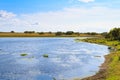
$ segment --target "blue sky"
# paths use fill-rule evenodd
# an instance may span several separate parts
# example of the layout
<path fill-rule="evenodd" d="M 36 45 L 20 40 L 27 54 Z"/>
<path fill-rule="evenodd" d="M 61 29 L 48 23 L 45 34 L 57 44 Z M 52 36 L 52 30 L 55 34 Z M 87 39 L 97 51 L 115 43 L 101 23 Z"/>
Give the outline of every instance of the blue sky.
<path fill-rule="evenodd" d="M 91 1 L 89 2 L 84 2 L 85 0 L 80 0 L 82 1 L 78 0 L 0 0 L 0 8 L 1 10 L 5 10 L 19 14 L 17 13 L 28 13 L 43 12 L 52 11 L 61 10 L 66 7 L 85 7 L 89 8 L 94 6 L 98 6 L 98 5 L 107 7 L 116 8 L 120 8 L 120 1 L 118 0 L 92 0 L 94 1 L 90 0 L 86 0 L 87 1 Z"/>
<path fill-rule="evenodd" d="M 14 12 L 15 13 L 31 13 L 40 12 L 53 11 L 63 9 L 65 7 L 70 6 L 69 1 L 70 0 L 0 0 L 0 9 Z"/>
<path fill-rule="evenodd" d="M 49 31 L 55 31 L 53 32 L 60 31 L 68 31 L 70 30 L 78 32 L 104 32 L 108 31 L 112 28 L 115 27 L 119 27 L 120 15 L 120 0 L 0 0 L 0 31 L 9 31 L 13 30 L 15 31 L 22 32 L 27 30 L 42 31 L 44 32 Z"/>

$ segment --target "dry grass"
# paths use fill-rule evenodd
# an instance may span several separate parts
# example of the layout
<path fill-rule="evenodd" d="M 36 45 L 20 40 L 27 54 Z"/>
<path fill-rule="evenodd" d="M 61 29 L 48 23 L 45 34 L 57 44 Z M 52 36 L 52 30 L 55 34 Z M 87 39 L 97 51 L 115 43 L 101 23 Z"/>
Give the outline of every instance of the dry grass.
<path fill-rule="evenodd" d="M 42 33 L 44 34 L 36 33 L 16 33 L 18 32 L 14 33 L 6 32 L 1 32 L 0 35 L 0 37 L 97 37 L 101 37 L 101 35 L 95 35 L 81 34 L 76 34 L 68 35 L 62 34 L 64 35 L 56 36 L 56 34 L 54 33 Z"/>

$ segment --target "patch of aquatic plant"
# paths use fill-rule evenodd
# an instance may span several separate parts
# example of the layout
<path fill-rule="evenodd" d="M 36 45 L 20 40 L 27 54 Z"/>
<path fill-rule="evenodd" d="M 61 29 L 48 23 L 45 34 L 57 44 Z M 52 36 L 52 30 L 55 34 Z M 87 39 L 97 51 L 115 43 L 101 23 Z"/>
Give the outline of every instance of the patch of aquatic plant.
<path fill-rule="evenodd" d="M 24 53 L 19 55 L 23 56 L 27 56 L 29 54 Z"/>
<path fill-rule="evenodd" d="M 50 56 L 47 54 L 43 54 L 44 59 L 45 58 L 48 58 Z"/>

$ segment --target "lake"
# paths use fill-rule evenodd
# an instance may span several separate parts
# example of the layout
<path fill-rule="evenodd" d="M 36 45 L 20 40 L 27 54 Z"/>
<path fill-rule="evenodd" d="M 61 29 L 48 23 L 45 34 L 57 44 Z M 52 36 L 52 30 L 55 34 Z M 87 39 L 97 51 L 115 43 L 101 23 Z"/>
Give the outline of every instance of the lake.
<path fill-rule="evenodd" d="M 107 46 L 94 44 L 83 42 L 76 42 L 74 39 L 76 38 L 0 38 L 0 80 L 64 80 L 72 80 L 75 78 L 82 78 L 93 75 L 97 72 L 99 71 L 99 67 L 104 61 L 105 60 L 104 55 L 108 54 L 109 53 L 108 48 Z M 25 56 L 21 56 L 21 54 L 28 54 Z M 49 57 L 44 57 L 45 54 L 49 55 L 47 56 Z"/>

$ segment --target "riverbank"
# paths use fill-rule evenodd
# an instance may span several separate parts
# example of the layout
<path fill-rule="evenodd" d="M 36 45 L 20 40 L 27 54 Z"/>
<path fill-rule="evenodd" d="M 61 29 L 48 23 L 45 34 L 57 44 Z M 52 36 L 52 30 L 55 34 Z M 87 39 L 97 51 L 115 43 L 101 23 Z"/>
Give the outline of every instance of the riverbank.
<path fill-rule="evenodd" d="M 100 44 L 110 46 L 108 47 L 110 50 L 110 54 L 106 55 L 105 57 L 105 61 L 100 67 L 100 69 L 98 73 L 96 73 L 96 75 L 82 79 L 80 80 L 120 80 L 120 75 L 119 77 L 120 73 L 120 42 L 118 41 L 113 41 L 102 38 L 91 38 L 87 39 L 79 40 L 82 41 L 92 43 Z M 77 79 L 75 80 L 79 80 L 81 79 Z"/>
<path fill-rule="evenodd" d="M 44 32 L 41 32 L 37 33 L 39 32 L 34 33 L 30 33 L 29 31 L 29 33 L 17 32 L 0 32 L 0 38 L 3 37 L 102 37 L 102 35 L 100 34 L 94 34 L 80 33 L 71 33 L 73 34 L 61 33 L 60 35 L 60 32 L 58 36 L 58 32 L 54 33 L 56 32 L 46 32 L 42 33 Z"/>

